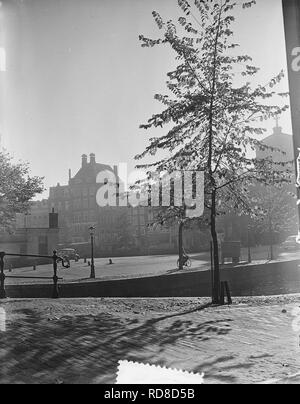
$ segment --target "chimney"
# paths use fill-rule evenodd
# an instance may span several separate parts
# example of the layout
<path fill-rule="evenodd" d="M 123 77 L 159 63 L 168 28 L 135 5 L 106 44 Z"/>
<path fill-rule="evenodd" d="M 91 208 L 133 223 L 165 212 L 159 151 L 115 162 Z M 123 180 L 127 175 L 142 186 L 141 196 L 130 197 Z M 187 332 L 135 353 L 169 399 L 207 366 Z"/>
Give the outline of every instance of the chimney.
<path fill-rule="evenodd" d="M 84 167 L 88 164 L 87 160 L 87 156 L 88 155 L 84 154 L 82 156 L 82 167 Z"/>
<path fill-rule="evenodd" d="M 95 163 L 96 165 L 96 158 L 94 153 L 91 153 L 90 156 L 90 164 L 94 165 Z"/>
<path fill-rule="evenodd" d="M 49 213 L 49 228 L 52 229 L 58 229 L 58 214 L 56 213 L 55 212 L 53 208 L 51 213 Z"/>
<path fill-rule="evenodd" d="M 282 127 L 279 126 L 279 119 L 277 115 L 276 117 L 276 126 L 273 130 L 273 134 L 278 135 L 282 134 Z"/>
<path fill-rule="evenodd" d="M 70 181 L 72 177 L 72 172 L 70 168 L 69 170 L 69 181 Z"/>

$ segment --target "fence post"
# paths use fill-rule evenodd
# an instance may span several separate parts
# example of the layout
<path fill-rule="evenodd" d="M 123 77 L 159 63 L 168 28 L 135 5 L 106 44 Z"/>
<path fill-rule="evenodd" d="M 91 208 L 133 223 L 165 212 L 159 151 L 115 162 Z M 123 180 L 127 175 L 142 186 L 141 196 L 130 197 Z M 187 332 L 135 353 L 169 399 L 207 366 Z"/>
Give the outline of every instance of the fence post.
<path fill-rule="evenodd" d="M 57 267 L 57 258 L 58 260 L 57 252 L 55 249 L 53 252 L 53 268 L 54 272 L 53 281 L 53 289 L 52 298 L 55 299 L 59 298 L 58 284 Z"/>
<path fill-rule="evenodd" d="M 225 282 L 221 282 L 221 289 L 220 300 L 220 304 L 223 305 L 225 304 Z"/>
<path fill-rule="evenodd" d="M 231 305 L 232 303 L 231 293 L 230 292 L 229 284 L 226 280 L 225 284 L 225 288 L 227 297 L 228 305 Z"/>
<path fill-rule="evenodd" d="M 0 268 L 1 272 L 0 273 L 0 299 L 4 299 L 6 298 L 5 285 L 5 281 L 4 266 L 4 262 L 5 252 L 0 252 Z"/>

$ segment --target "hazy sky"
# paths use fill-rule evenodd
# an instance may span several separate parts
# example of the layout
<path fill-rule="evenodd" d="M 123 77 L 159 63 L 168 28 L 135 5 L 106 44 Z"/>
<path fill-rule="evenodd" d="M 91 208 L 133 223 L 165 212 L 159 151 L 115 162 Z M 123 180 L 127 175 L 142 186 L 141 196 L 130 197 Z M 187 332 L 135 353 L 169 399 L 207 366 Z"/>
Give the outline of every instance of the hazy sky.
<path fill-rule="evenodd" d="M 153 94 L 165 91 L 165 73 L 175 65 L 172 53 L 165 48 L 141 48 L 138 39 L 139 34 L 156 38 L 160 35 L 151 14 L 154 9 L 167 19 L 178 17 L 180 13 L 175 0 L 2 0 L 0 10 L 0 48 L 6 49 L 6 72 L 0 72 L 0 131 L 3 145 L 17 158 L 30 162 L 33 174 L 44 176 L 47 187 L 58 183 L 67 183 L 69 167 L 75 175 L 81 163 L 81 154 L 95 152 L 97 161 L 111 165 L 127 161 L 133 166 L 133 156 L 143 151 L 150 133 L 138 129 L 139 125 L 162 107 L 153 98 Z M 242 50 L 253 56 L 256 64 L 262 68 L 259 79 L 264 85 L 271 76 L 286 68 L 286 61 L 281 4 L 281 0 L 257 0 L 257 6 L 240 14 L 236 27 L 236 39 L 242 46 Z M 291 133 L 290 116 L 288 112 L 282 120 L 281 125 L 286 133 Z M 287 78 L 280 89 L 288 91 Z M 272 129 L 274 122 L 268 122 L 268 128 Z"/>

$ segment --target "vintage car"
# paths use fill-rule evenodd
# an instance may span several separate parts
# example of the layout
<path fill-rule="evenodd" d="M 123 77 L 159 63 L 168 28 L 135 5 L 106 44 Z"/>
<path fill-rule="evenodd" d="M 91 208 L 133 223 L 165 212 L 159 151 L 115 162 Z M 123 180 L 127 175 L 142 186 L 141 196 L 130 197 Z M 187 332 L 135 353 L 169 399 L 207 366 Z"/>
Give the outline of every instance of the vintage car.
<path fill-rule="evenodd" d="M 75 260 L 79 259 L 79 256 L 76 250 L 75 249 L 67 248 L 63 248 L 65 249 L 62 249 L 58 252 L 58 256 L 63 257 L 63 258 L 66 257 L 70 260 Z"/>

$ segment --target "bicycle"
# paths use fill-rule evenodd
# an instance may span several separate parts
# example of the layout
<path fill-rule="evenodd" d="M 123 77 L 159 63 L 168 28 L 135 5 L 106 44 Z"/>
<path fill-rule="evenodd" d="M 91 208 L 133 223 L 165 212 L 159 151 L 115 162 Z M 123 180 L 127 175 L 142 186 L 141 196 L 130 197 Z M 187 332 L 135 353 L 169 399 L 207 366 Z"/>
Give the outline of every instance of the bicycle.
<path fill-rule="evenodd" d="M 182 262 L 183 267 L 188 268 L 190 268 L 192 264 L 191 259 L 187 256 L 183 256 L 183 264 Z M 180 259 L 178 259 L 177 263 L 177 267 L 180 268 Z"/>

